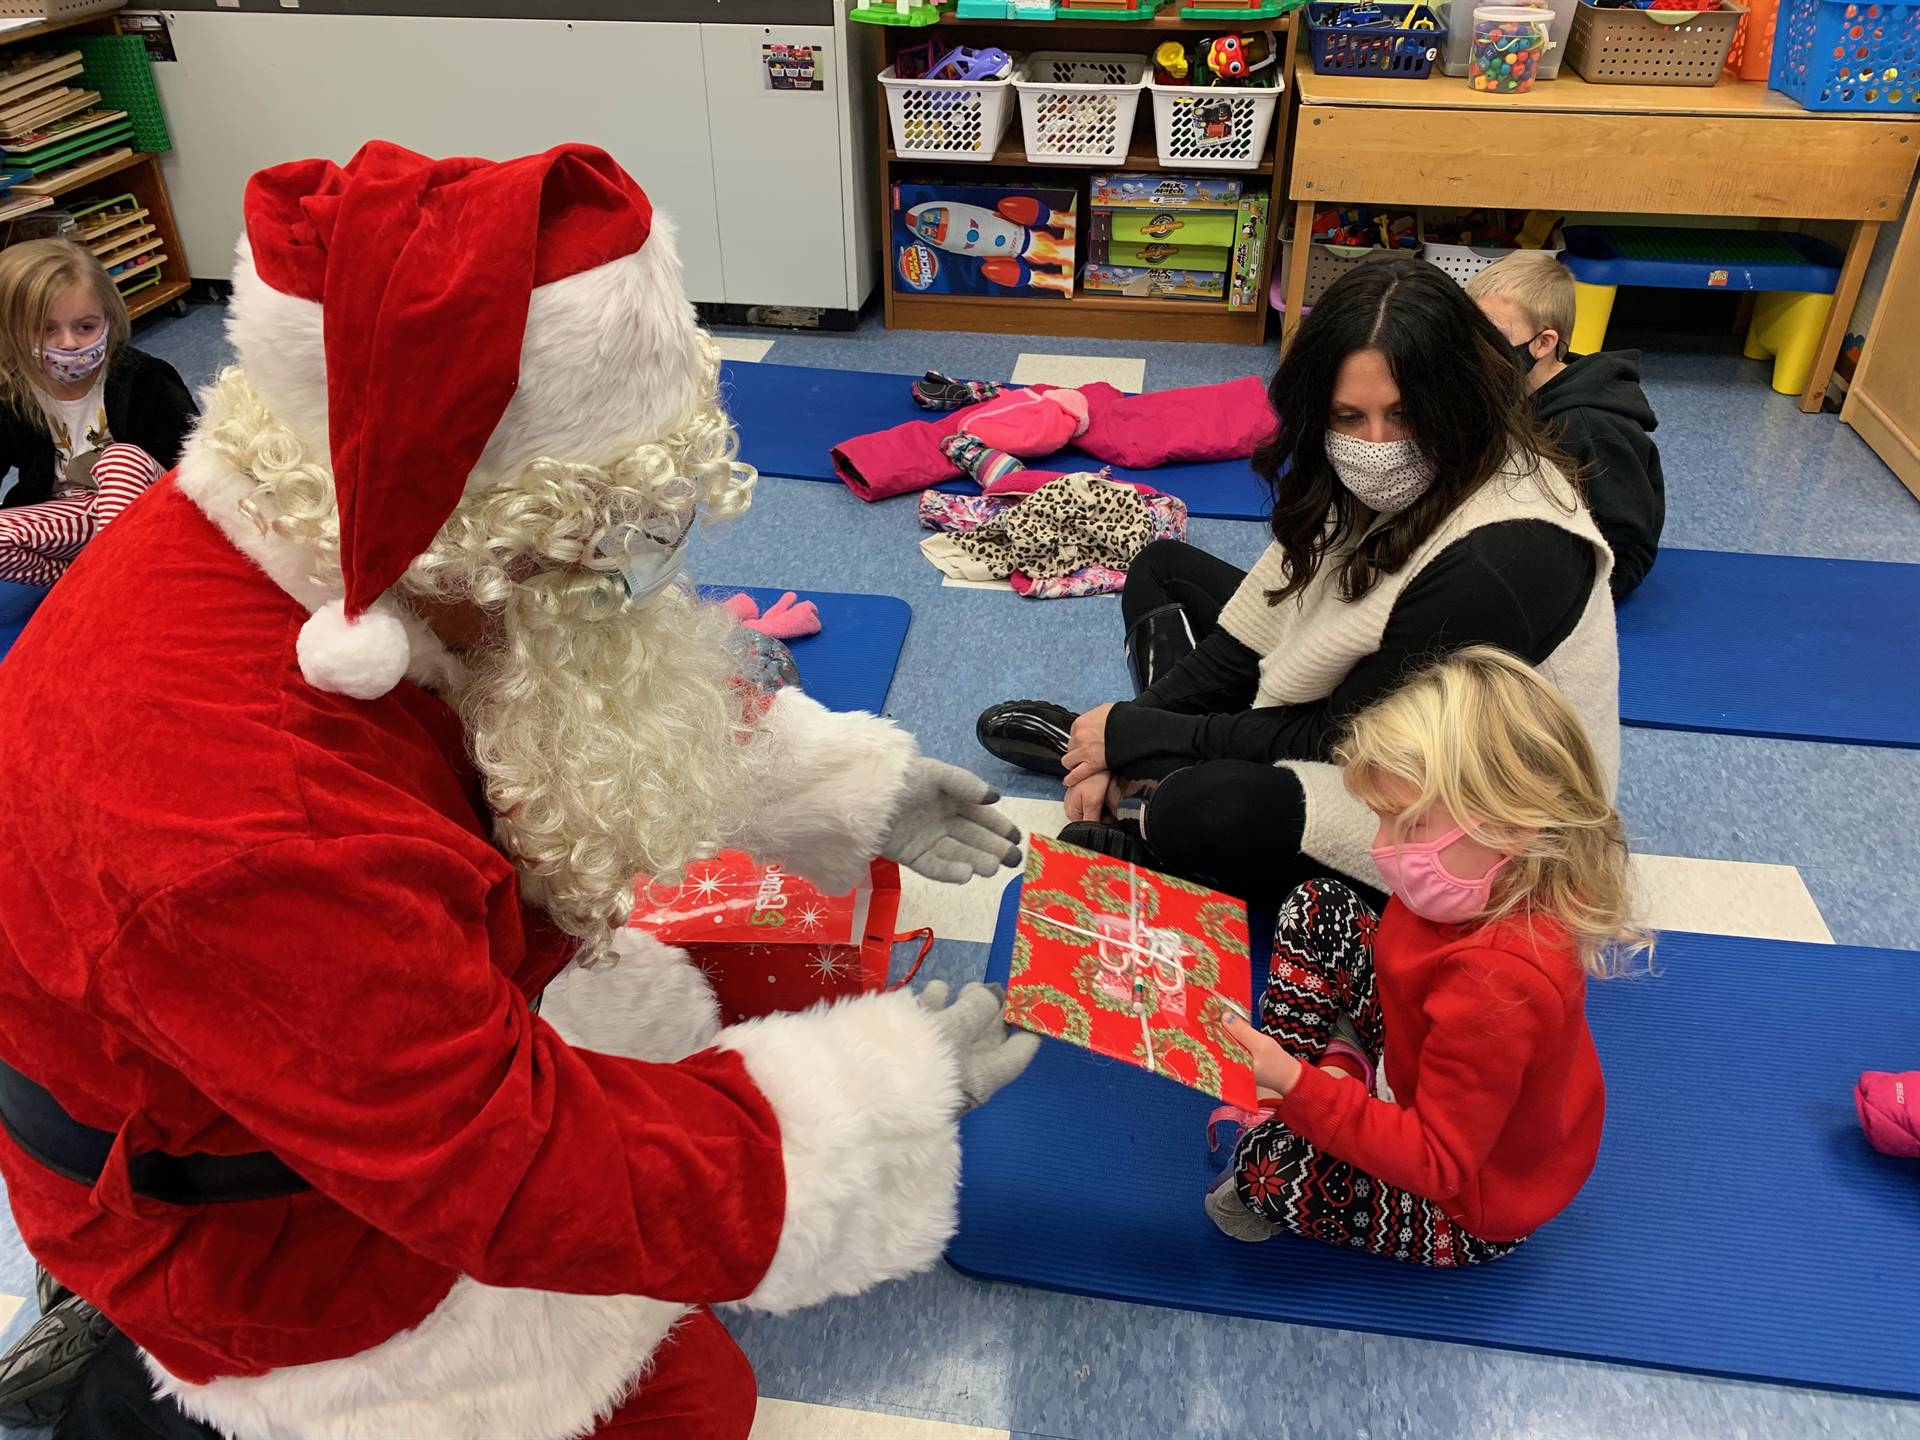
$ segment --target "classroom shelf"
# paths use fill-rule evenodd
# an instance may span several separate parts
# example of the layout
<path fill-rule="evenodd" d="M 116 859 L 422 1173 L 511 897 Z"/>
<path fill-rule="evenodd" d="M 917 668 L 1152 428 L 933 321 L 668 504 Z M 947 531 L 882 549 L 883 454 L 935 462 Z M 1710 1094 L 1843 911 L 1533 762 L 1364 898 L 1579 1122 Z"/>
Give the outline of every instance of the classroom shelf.
<path fill-rule="evenodd" d="M 178 279 L 171 281 L 164 281 L 159 285 L 140 292 L 127 303 L 129 318 L 135 320 L 184 296 L 191 289 L 191 281 Z"/>
<path fill-rule="evenodd" d="M 151 161 L 155 158 L 149 153 L 136 151 L 112 165 L 78 180 L 63 184 L 46 193 L 57 199 L 87 188 Z"/>
<path fill-rule="evenodd" d="M 1080 166 L 1029 162 L 1017 118 L 990 161 L 945 160 L 895 152 L 885 93 L 877 94 L 879 213 L 885 322 L 889 328 L 1115 339 L 1153 339 L 1254 344 L 1264 339 L 1269 311 L 1268 282 L 1279 251 L 1278 238 L 1285 202 L 1282 184 L 1294 103 L 1291 93 L 1282 93 L 1265 153 L 1257 166 L 1241 171 L 1205 171 L 1159 164 L 1151 100 L 1143 97 L 1124 166 Z M 1042 171 L 1072 178 L 1119 169 L 1134 172 L 1234 176 L 1269 190 L 1269 231 L 1255 308 L 1232 312 L 1226 302 L 1096 295 L 1079 291 L 1066 298 L 921 294 L 896 290 L 891 263 L 892 184 L 901 178 L 934 175 L 958 184 L 988 178 L 1001 171 Z M 1063 16 L 1047 23 L 944 17 L 939 27 L 968 30 L 967 44 L 994 45 L 1019 53 L 1050 49 L 1149 53 L 1157 35 L 1220 31 L 1234 27 L 1223 20 L 1184 20 L 1172 13 L 1146 21 L 1107 22 Z M 1246 23 L 1243 28 L 1274 31 L 1283 57 L 1282 90 L 1294 88 L 1295 13 Z M 888 26 L 883 32 L 884 63 L 890 63 L 896 50 L 925 36 L 922 29 Z"/>

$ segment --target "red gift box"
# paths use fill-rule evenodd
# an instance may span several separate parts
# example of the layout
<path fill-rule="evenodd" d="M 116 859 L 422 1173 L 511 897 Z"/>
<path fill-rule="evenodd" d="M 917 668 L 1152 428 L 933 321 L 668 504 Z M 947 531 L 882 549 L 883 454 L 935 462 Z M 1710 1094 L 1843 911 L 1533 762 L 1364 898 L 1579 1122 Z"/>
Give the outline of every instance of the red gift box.
<path fill-rule="evenodd" d="M 677 888 L 640 882 L 636 908 L 630 924 L 688 952 L 706 974 L 718 998 L 724 1024 L 774 1012 L 802 1010 L 818 1002 L 886 987 L 892 947 L 895 937 L 900 897 L 899 869 L 892 861 L 874 860 L 866 883 L 843 895 L 826 895 L 802 878 L 738 852 L 725 852 L 708 861 L 693 863 Z M 931 931 L 922 931 L 923 957 L 931 944 Z"/>
<path fill-rule="evenodd" d="M 1230 1016 L 1244 1017 L 1252 983 L 1245 904 L 1227 895 L 1055 841 L 1034 837 L 1027 864 L 1008 982 L 1006 1020 L 1017 1025 L 1161 1075 L 1243 1110 L 1258 1103 L 1250 1059 L 1224 1028 Z"/>

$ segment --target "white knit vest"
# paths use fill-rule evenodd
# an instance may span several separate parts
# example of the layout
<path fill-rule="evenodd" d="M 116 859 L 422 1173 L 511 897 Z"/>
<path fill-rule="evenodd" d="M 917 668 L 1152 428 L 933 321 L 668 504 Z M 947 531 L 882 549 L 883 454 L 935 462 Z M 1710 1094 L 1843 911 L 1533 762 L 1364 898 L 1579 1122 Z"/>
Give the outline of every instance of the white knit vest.
<path fill-rule="evenodd" d="M 1352 602 L 1340 599 L 1338 571 L 1352 544 L 1328 554 L 1308 587 L 1278 605 L 1268 605 L 1265 594 L 1285 584 L 1285 560 L 1277 544 L 1269 547 L 1222 611 L 1220 624 L 1230 634 L 1262 657 L 1256 704 L 1262 707 L 1324 700 L 1362 658 L 1377 652 L 1395 601 L 1433 559 L 1456 541 L 1482 526 L 1513 520 L 1544 520 L 1589 542 L 1596 552 L 1596 575 L 1586 608 L 1572 631 L 1537 668 L 1563 692 L 1586 726 L 1611 794 L 1617 783 L 1619 756 L 1618 657 L 1613 604 L 1608 583 L 1613 558 L 1586 508 L 1557 469 L 1543 467 L 1531 474 L 1512 463 L 1447 516 L 1396 574 L 1380 576 L 1367 594 Z M 1377 824 L 1369 810 L 1345 791 L 1337 767 L 1325 762 L 1280 762 L 1299 776 L 1307 797 L 1304 853 L 1339 871 L 1377 886 L 1383 883 L 1369 853 Z"/>

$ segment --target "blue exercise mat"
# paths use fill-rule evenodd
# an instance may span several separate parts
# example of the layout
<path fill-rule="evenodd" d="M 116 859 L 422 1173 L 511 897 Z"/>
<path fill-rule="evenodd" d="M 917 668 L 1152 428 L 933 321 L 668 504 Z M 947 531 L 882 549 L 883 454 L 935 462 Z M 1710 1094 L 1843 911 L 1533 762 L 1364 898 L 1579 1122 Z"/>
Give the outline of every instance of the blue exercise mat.
<path fill-rule="evenodd" d="M 947 1258 L 968 1275 L 1133 1302 L 1742 1377 L 1920 1396 L 1920 1329 L 1912 1322 L 1920 1275 L 1920 1164 L 1877 1155 L 1860 1135 L 1850 1094 L 1860 1069 L 1911 1069 L 1920 1028 L 1920 954 L 1673 933 L 1663 938 L 1655 976 L 1592 985 L 1588 1010 L 1608 1082 L 1608 1117 L 1597 1169 L 1575 1204 L 1511 1255 L 1482 1269 L 1442 1274 L 1285 1236 L 1253 1246 L 1222 1237 L 1201 1210 L 1204 1188 L 1221 1163 L 1205 1156 L 1207 1097 L 1058 1042 L 1046 1042 L 1027 1074 L 964 1121 L 960 1229 Z M 1003 907 L 988 978 L 1007 976 L 1017 882 Z"/>
<path fill-rule="evenodd" d="M 4 658 L 18 638 L 24 627 L 48 592 L 48 588 L 0 581 L 0 658 Z"/>
<path fill-rule="evenodd" d="M 739 432 L 741 459 L 769 475 L 842 484 L 830 460 L 831 449 L 847 439 L 907 422 L 935 418 L 915 407 L 907 388 L 914 377 L 753 362 L 721 362 L 721 393 Z M 1115 477 L 1148 484 L 1182 498 L 1193 516 L 1265 520 L 1271 511 L 1271 499 L 1246 460 L 1172 465 L 1147 470 L 1113 469 Z M 1055 460 L 1033 462 L 1046 468 L 1099 467 L 1099 462 L 1070 449 Z M 936 487 L 956 493 L 979 493 L 972 481 L 955 480 Z"/>
<path fill-rule="evenodd" d="M 824 626 L 820 634 L 788 641 L 805 692 L 830 710 L 882 713 L 912 617 L 909 602 L 890 595 L 797 591 L 801 599 L 814 601 Z M 750 594 L 763 611 L 786 593 L 783 589 L 745 586 L 701 586 L 701 596 L 719 601 L 737 593 Z"/>
<path fill-rule="evenodd" d="M 1920 644 L 1912 624 L 1920 612 L 1920 565 L 1686 550 L 1662 550 L 1644 581 L 1618 610 L 1621 663 L 1621 715 L 1625 723 L 1641 727 L 1920 748 Z"/>

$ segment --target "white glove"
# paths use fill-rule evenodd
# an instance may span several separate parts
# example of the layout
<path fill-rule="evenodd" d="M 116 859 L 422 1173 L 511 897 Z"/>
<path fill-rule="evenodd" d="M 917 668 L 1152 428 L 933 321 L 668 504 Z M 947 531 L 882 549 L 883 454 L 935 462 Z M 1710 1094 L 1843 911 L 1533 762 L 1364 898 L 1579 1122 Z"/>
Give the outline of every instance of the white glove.
<path fill-rule="evenodd" d="M 941 980 L 927 984 L 917 997 L 918 1003 L 932 1015 L 934 1024 L 957 1061 L 965 1111 L 976 1107 L 1022 1073 L 1039 1049 L 1040 1036 L 1027 1031 L 1010 1032 L 1002 1019 L 1003 997 L 998 987 L 975 982 L 965 985 L 954 1002 L 948 1006 L 949 986 Z"/>
<path fill-rule="evenodd" d="M 917 755 L 907 769 L 902 797 L 880 847 L 880 854 L 931 880 L 957 884 L 1020 864 L 1020 834 L 1018 828 L 993 807 L 1000 797 L 986 782 L 962 769 Z"/>

